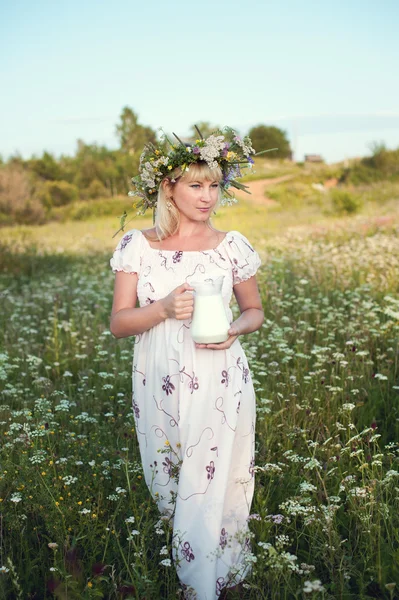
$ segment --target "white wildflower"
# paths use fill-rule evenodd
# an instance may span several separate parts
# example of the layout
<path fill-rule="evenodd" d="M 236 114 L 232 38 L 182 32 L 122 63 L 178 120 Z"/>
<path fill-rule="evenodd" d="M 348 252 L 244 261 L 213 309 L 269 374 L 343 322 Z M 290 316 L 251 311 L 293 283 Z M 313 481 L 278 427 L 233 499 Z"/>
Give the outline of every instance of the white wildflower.
<path fill-rule="evenodd" d="M 303 590 L 305 593 L 311 593 L 315 591 L 324 591 L 325 589 L 322 585 L 320 579 L 316 579 L 312 581 L 305 581 L 304 587 Z"/>
<path fill-rule="evenodd" d="M 171 559 L 163 559 L 159 564 L 166 567 L 171 567 Z"/>

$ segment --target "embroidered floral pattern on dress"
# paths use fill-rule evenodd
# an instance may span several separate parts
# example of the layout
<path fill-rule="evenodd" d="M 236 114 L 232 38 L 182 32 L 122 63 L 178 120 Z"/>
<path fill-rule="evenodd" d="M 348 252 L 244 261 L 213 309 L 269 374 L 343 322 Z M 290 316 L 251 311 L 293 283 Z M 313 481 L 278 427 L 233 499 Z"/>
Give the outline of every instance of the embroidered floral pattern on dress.
<path fill-rule="evenodd" d="M 219 544 L 222 549 L 224 549 L 227 545 L 227 533 L 224 527 L 223 529 L 222 527 L 220 535 L 220 540 Z"/>
<path fill-rule="evenodd" d="M 217 598 L 219 597 L 224 587 L 225 580 L 224 577 L 219 577 L 216 581 L 216 594 Z"/>
<path fill-rule="evenodd" d="M 188 562 L 195 559 L 192 549 L 189 542 L 185 542 L 182 547 L 181 551 L 182 555 L 187 561 Z"/>
<path fill-rule="evenodd" d="M 209 465 L 206 466 L 207 476 L 208 480 L 212 480 L 214 477 L 215 470 L 214 461 L 211 461 Z"/>
<path fill-rule="evenodd" d="M 133 236 L 131 235 L 133 234 L 126 234 L 122 239 L 120 246 L 120 250 L 124 250 L 131 240 Z"/>
<path fill-rule="evenodd" d="M 175 387 L 171 381 L 169 375 L 165 376 L 167 377 L 162 377 L 162 379 L 164 382 L 163 386 L 162 384 L 162 388 L 166 393 L 167 395 L 172 394 L 172 391 L 175 390 Z"/>
<path fill-rule="evenodd" d="M 176 251 L 172 258 L 173 262 L 176 263 L 180 262 L 182 257 L 183 253 L 182 251 Z"/>
<path fill-rule="evenodd" d="M 132 403 L 132 404 L 135 416 L 138 419 L 140 416 L 140 410 L 138 405 L 137 404 L 133 398 Z"/>
<path fill-rule="evenodd" d="M 193 376 L 191 379 L 190 377 L 189 386 L 192 394 L 195 391 L 193 390 L 198 390 L 199 388 L 198 378 Z"/>

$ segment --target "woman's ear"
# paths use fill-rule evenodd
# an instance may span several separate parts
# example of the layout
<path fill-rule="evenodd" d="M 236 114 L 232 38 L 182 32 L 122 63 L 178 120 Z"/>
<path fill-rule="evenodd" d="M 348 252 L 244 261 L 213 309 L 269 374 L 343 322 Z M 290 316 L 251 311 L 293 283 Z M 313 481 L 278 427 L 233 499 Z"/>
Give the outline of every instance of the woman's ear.
<path fill-rule="evenodd" d="M 171 195 L 172 187 L 172 186 L 169 179 L 166 178 L 162 180 L 162 185 L 161 183 L 164 192 L 167 197 Z"/>

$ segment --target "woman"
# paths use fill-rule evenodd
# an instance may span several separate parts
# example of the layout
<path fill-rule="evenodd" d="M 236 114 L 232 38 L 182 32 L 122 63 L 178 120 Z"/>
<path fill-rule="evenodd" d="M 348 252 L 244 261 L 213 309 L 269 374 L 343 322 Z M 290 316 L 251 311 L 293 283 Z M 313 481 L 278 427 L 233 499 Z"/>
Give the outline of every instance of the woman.
<path fill-rule="evenodd" d="M 227 186 L 226 177 L 234 170 L 234 175 L 240 174 L 236 164 L 243 153 L 226 159 L 231 143 L 219 139 L 217 157 L 213 135 L 206 140 L 197 140 L 196 146 L 174 147 L 168 155 L 152 148 L 154 160 L 141 160 L 141 191 L 157 192 L 155 227 L 144 231 L 131 229 L 120 240 L 110 262 L 116 275 L 110 329 L 115 338 L 136 335 L 133 363 L 133 404 L 137 434 L 146 483 L 162 514 L 168 516 L 173 530 L 173 559 L 187 599 L 210 600 L 221 597 L 222 590 L 237 585 L 249 572 L 250 564 L 245 558 L 251 547 L 247 521 L 254 491 L 255 395 L 246 357 L 238 339 L 240 335 L 258 330 L 264 319 L 255 273 L 260 264 L 259 257 L 245 237 L 236 231 L 222 232 L 211 226 L 210 217 Z M 191 337 L 190 328 L 194 305 L 192 282 L 202 281 L 224 275 L 222 292 L 225 308 L 231 324 L 227 341 L 217 344 L 196 344 Z M 233 291 L 237 300 L 241 315 L 233 322 L 229 303 Z M 147 177 L 159 155 L 166 157 L 152 181 Z M 195 147 L 205 148 L 201 155 Z M 190 160 L 183 163 L 186 153 Z"/>

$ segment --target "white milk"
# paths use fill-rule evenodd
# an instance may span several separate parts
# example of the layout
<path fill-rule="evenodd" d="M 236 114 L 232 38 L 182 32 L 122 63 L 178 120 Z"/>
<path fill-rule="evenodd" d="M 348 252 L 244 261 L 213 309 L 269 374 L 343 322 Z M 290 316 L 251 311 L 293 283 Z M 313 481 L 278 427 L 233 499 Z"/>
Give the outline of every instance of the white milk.
<path fill-rule="evenodd" d="M 193 319 L 191 325 L 191 334 L 194 341 L 198 343 L 219 343 L 227 340 L 229 336 L 227 332 L 230 327 L 230 324 L 227 318 L 221 294 L 203 295 L 195 293 L 194 300 L 194 308 Z"/>

